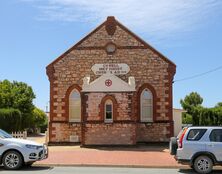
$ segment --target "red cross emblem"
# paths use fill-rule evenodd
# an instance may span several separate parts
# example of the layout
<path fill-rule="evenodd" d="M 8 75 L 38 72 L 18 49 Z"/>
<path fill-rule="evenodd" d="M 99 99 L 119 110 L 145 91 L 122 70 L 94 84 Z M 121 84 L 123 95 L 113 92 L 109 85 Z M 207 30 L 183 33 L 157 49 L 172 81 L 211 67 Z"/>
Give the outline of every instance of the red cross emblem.
<path fill-rule="evenodd" d="M 108 88 L 109 87 L 112 85 L 112 81 L 109 79 L 108 78 L 105 82 L 105 84 Z"/>

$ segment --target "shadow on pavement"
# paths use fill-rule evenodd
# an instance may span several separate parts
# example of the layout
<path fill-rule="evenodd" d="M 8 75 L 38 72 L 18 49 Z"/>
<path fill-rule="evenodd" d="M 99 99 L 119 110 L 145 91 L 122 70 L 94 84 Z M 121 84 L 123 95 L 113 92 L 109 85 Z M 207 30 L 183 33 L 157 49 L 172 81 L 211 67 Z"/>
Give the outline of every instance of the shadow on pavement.
<path fill-rule="evenodd" d="M 143 143 L 139 144 L 130 146 L 113 145 L 115 146 L 108 145 L 106 146 L 96 145 L 91 145 L 83 146 L 83 148 L 94 149 L 98 150 L 115 151 L 139 151 L 146 152 L 151 151 L 158 152 L 162 152 L 169 148 L 169 147 L 168 143 Z"/>
<path fill-rule="evenodd" d="M 190 169 L 179 169 L 179 173 L 184 174 L 196 174 L 196 172 L 194 170 Z M 222 172 L 222 170 L 212 170 L 214 171 L 210 174 L 221 174 Z"/>
<path fill-rule="evenodd" d="M 43 166 L 33 166 L 29 167 L 23 167 L 17 171 L 42 171 L 47 170 L 51 170 L 55 167 Z M 5 170 L 3 166 L 0 166 L 0 171 L 8 171 L 6 170 Z"/>
<path fill-rule="evenodd" d="M 45 137 L 45 133 L 40 133 L 30 134 L 29 132 L 28 137 Z"/>
<path fill-rule="evenodd" d="M 22 171 L 34 171 L 47 170 L 51 170 L 55 167 L 43 166 L 32 166 L 30 167 L 24 167 L 19 170 Z"/>

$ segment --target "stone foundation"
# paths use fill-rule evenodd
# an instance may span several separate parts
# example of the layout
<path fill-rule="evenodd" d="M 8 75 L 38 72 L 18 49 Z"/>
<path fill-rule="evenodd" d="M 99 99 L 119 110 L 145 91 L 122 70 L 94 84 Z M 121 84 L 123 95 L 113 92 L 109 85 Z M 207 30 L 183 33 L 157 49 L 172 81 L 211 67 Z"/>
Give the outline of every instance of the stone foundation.
<path fill-rule="evenodd" d="M 49 134 L 49 141 L 54 143 L 58 142 L 62 142 L 67 143 L 65 142 L 70 142 L 70 136 L 73 135 L 77 135 L 79 138 L 79 142 L 83 141 L 82 140 L 81 129 L 82 128 L 81 123 L 63 123 L 57 122 L 59 123 L 52 123 L 51 126 Z"/>
<path fill-rule="evenodd" d="M 100 124 L 86 124 L 84 130 L 84 145 L 132 145 L 136 143 L 135 140 L 135 131 L 136 127 L 135 124 L 118 123 L 114 123 L 108 124 L 102 123 Z"/>
<path fill-rule="evenodd" d="M 138 123 L 137 126 L 137 132 L 136 141 L 139 142 L 168 142 L 170 137 L 174 135 L 171 135 L 170 128 L 171 124 L 169 123 Z"/>

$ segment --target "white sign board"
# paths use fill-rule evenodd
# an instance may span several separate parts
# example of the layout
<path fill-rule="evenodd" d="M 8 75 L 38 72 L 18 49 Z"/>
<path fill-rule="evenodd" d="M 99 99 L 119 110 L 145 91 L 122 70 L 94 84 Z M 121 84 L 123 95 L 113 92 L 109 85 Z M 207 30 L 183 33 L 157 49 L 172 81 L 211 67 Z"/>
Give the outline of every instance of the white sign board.
<path fill-rule="evenodd" d="M 129 66 L 127 64 L 121 63 L 119 64 L 96 64 L 91 67 L 93 68 L 91 68 L 95 75 L 101 75 L 110 73 L 111 74 L 118 75 L 122 75 L 127 74 L 130 70 Z"/>

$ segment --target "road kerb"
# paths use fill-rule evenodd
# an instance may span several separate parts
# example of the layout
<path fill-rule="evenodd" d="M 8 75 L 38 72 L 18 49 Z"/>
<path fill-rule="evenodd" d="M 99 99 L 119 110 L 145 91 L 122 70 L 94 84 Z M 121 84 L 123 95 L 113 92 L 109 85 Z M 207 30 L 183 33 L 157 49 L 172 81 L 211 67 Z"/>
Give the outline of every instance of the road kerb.
<path fill-rule="evenodd" d="M 52 164 L 33 164 L 33 166 L 42 166 L 46 167 L 44 166 L 55 167 L 107 167 L 124 168 L 159 168 L 176 169 L 190 169 L 190 167 L 185 165 L 183 166 L 155 166 L 149 165 L 151 166 L 147 165 L 109 165 L 103 164 L 105 165 L 98 164 L 100 165 L 94 164 L 56 164 L 50 163 Z"/>

